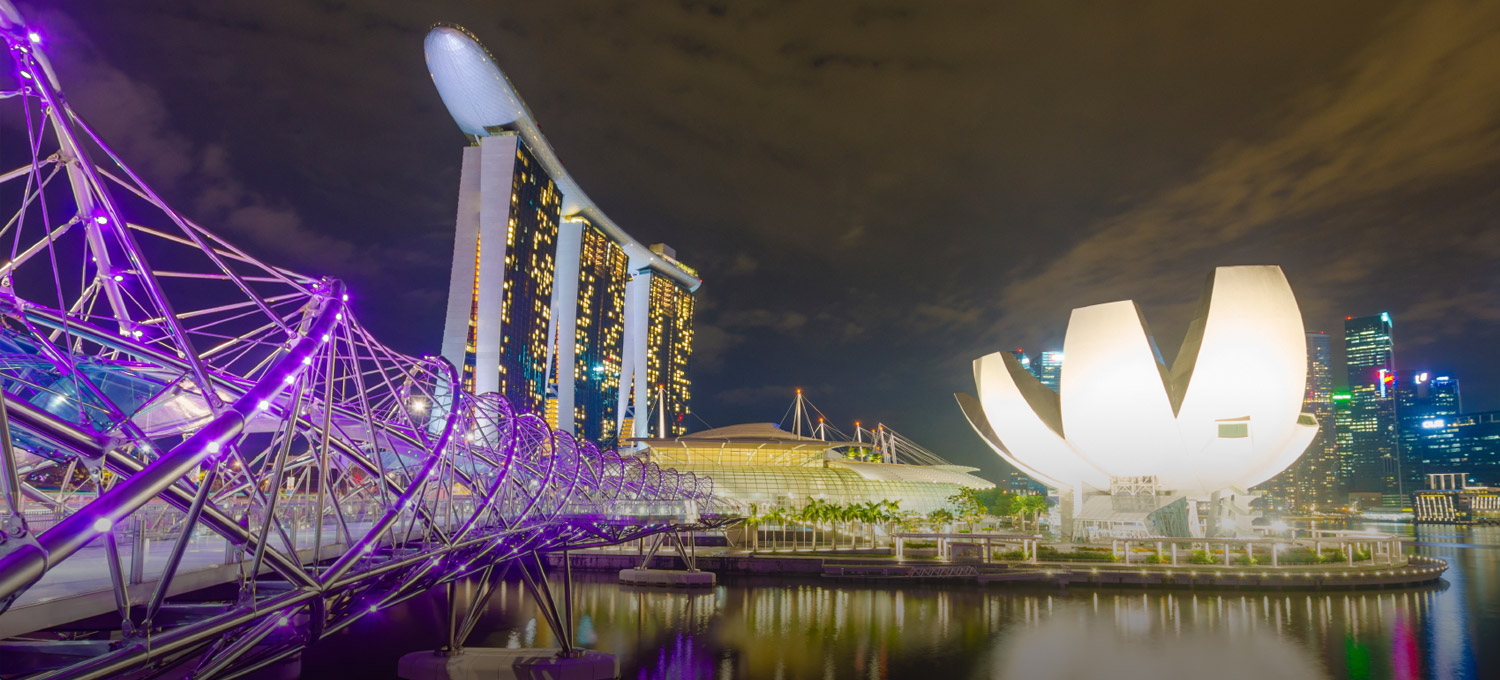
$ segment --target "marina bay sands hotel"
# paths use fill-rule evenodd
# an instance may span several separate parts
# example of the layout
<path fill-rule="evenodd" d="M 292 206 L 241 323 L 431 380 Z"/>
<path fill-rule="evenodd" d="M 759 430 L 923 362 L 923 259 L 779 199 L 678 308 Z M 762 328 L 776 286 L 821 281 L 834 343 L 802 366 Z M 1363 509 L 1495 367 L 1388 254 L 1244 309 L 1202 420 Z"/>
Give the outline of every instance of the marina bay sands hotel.
<path fill-rule="evenodd" d="M 457 27 L 436 26 L 425 39 L 425 58 L 440 97 L 471 144 L 463 149 L 452 269 L 441 354 L 461 370 L 465 389 L 475 393 L 500 392 L 519 410 L 545 414 L 551 425 L 604 447 L 632 437 L 645 437 L 653 424 L 672 437 L 687 432 L 691 385 L 687 370 L 693 339 L 694 291 L 701 285 L 695 270 L 678 261 L 673 250 L 661 244 L 644 246 L 603 213 L 570 177 L 524 103 L 486 49 L 469 33 Z"/>

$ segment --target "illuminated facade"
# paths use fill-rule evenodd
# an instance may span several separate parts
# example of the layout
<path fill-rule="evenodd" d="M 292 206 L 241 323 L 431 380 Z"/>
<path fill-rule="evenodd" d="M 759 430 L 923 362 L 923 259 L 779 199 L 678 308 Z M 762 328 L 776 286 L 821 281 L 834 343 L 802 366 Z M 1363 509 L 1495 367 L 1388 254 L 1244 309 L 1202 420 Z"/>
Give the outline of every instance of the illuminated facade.
<path fill-rule="evenodd" d="M 1397 405 L 1399 444 L 1406 464 L 1421 473 L 1438 473 L 1469 468 L 1459 422 L 1462 409 L 1458 380 L 1449 376 L 1433 376 L 1429 371 L 1415 373 L 1405 380 L 1398 380 Z"/>
<path fill-rule="evenodd" d="M 1036 377 L 1041 384 L 1054 391 L 1059 390 L 1061 370 L 1064 357 L 1064 351 L 1049 350 L 1041 352 L 1037 360 L 1030 362 L 1030 373 Z"/>
<path fill-rule="evenodd" d="M 1313 415 L 1320 424 L 1320 431 L 1296 463 L 1256 490 L 1265 492 L 1267 506 L 1282 510 L 1328 510 L 1339 505 L 1338 488 L 1339 464 L 1334 400 L 1331 338 L 1324 332 L 1308 332 L 1307 338 L 1308 368 L 1303 410 Z"/>
<path fill-rule="evenodd" d="M 948 499 L 961 488 L 988 489 L 995 485 L 971 474 L 976 468 L 951 465 L 922 465 L 864 462 L 847 459 L 842 453 L 848 442 L 833 442 L 792 434 L 770 423 L 754 423 L 719 428 L 682 436 L 639 440 L 651 461 L 663 467 L 712 477 L 716 494 L 764 510 L 771 507 L 800 508 L 813 498 L 837 504 L 876 502 L 884 500 L 900 501 L 900 511 L 926 513 L 939 509 L 952 509 Z"/>
<path fill-rule="evenodd" d="M 454 261 L 444 342 L 444 356 L 461 368 L 464 388 L 471 393 L 500 392 L 525 411 L 541 412 L 544 404 L 548 333 L 561 198 L 557 187 L 517 135 L 497 130 L 464 150 Z"/>
<path fill-rule="evenodd" d="M 1405 473 L 1397 435 L 1396 396 L 1396 375 L 1393 353 L 1392 322 L 1388 313 L 1347 319 L 1345 325 L 1345 348 L 1349 394 L 1349 450 L 1346 457 L 1349 470 L 1345 490 L 1351 493 L 1379 493 L 1385 505 L 1395 507 L 1405 502 Z"/>
<path fill-rule="evenodd" d="M 1216 268 L 1174 363 L 1166 367 L 1134 301 L 1113 302 L 1073 310 L 1064 343 L 1068 369 L 1060 374 L 1060 390 L 1053 393 L 1006 351 L 982 357 L 974 365 L 978 398 L 960 395 L 959 401 L 974 428 L 1003 459 L 1060 492 L 1064 528 L 1071 525 L 1069 514 L 1084 511 L 1085 497 L 1098 494 L 1140 496 L 1147 487 L 1163 508 L 1176 496 L 1187 497 L 1188 520 L 1180 525 L 1211 534 L 1233 533 L 1256 495 L 1246 492 L 1290 466 L 1308 447 L 1319 430 L 1315 415 L 1302 411 L 1307 375 L 1307 339 L 1294 295 L 1279 266 L 1245 266 Z"/>
<path fill-rule="evenodd" d="M 580 269 L 574 342 L 576 349 L 574 388 L 574 422 L 577 435 L 604 447 L 614 447 L 617 440 L 616 406 L 620 392 L 625 308 L 625 289 L 629 279 L 628 260 L 624 250 L 599 229 L 585 223 L 581 236 Z"/>
<path fill-rule="evenodd" d="M 693 334 L 694 302 L 691 292 L 667 277 L 652 275 L 650 279 L 647 345 L 647 382 L 657 388 L 659 415 L 659 423 L 663 418 L 667 433 L 674 436 L 686 433 L 690 415 L 691 383 L 688 374 L 688 365 L 692 350 Z M 653 251 L 675 259 L 675 253 L 661 244 L 652 245 Z"/>
<path fill-rule="evenodd" d="M 594 204 L 565 169 L 521 99 L 485 48 L 464 29 L 441 25 L 428 33 L 425 43 L 427 63 L 436 88 L 457 125 L 473 144 L 463 154 L 453 268 L 442 354 L 464 371 L 464 389 L 474 393 L 502 392 L 520 409 L 544 414 L 551 425 L 607 447 L 626 434 L 645 435 L 650 401 L 663 392 L 670 432 L 686 431 L 690 394 L 687 363 L 692 343 L 693 292 L 701 285 L 695 271 L 680 264 L 665 248 L 649 248 L 626 233 Z"/>

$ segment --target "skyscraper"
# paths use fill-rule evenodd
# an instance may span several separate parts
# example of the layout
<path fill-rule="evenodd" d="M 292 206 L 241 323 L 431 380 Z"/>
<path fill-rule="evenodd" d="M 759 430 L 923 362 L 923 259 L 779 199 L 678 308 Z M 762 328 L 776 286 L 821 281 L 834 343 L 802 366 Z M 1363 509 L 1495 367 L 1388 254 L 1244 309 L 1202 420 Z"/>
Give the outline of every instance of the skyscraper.
<path fill-rule="evenodd" d="M 1307 336 L 1307 381 L 1302 411 L 1314 414 L 1319 426 L 1318 434 L 1295 464 L 1257 488 L 1266 494 L 1266 499 L 1278 507 L 1294 510 L 1328 509 L 1337 505 L 1336 493 L 1339 470 L 1333 384 L 1331 338 L 1324 332 L 1308 332 Z"/>
<path fill-rule="evenodd" d="M 1396 404 L 1396 375 L 1393 353 L 1392 324 L 1389 314 L 1383 312 L 1377 315 L 1345 319 L 1345 348 L 1349 390 L 1350 472 L 1347 490 L 1351 493 L 1379 493 L 1385 506 L 1399 506 L 1408 502 L 1405 492 L 1407 471 L 1404 466 L 1397 435 Z"/>
<path fill-rule="evenodd" d="M 1448 376 L 1433 377 L 1428 371 L 1414 373 L 1409 380 L 1399 381 L 1397 412 L 1399 420 L 1399 441 L 1405 463 L 1412 468 L 1411 474 L 1454 472 L 1468 472 L 1458 417 L 1462 412 L 1458 380 Z"/>
<path fill-rule="evenodd" d="M 672 421 L 674 434 L 686 431 L 690 385 L 685 369 L 692 344 L 692 293 L 702 284 L 695 272 L 677 262 L 667 247 L 648 248 L 605 215 L 567 172 L 520 97 L 484 47 L 467 30 L 440 25 L 429 32 L 424 44 L 428 66 L 439 95 L 471 145 L 463 153 L 453 268 L 441 354 L 462 370 L 462 388 L 475 393 L 500 392 L 520 411 L 541 413 L 557 428 L 606 446 L 623 437 L 645 436 L 650 399 L 664 393 L 665 421 Z"/>
<path fill-rule="evenodd" d="M 1055 391 L 1059 391 L 1061 369 L 1065 354 L 1061 351 L 1048 350 L 1040 353 L 1039 360 L 1032 362 L 1032 374 L 1044 385 Z"/>
<path fill-rule="evenodd" d="M 1025 370 L 1030 374 L 1032 371 L 1032 359 L 1025 353 L 1023 349 L 1019 347 L 1011 352 L 1011 354 L 1016 357 L 1023 370 Z"/>
<path fill-rule="evenodd" d="M 659 399 L 658 422 L 665 422 L 668 437 L 686 434 L 690 413 L 691 383 L 688 377 L 687 368 L 692 349 L 693 333 L 694 300 L 689 290 L 670 278 L 653 274 L 650 278 L 650 309 L 647 342 L 647 381 L 657 391 L 652 397 Z M 675 262 L 675 251 L 663 244 L 653 244 L 651 250 Z"/>
<path fill-rule="evenodd" d="M 464 150 L 454 259 L 442 354 L 460 368 L 464 389 L 475 393 L 500 392 L 522 411 L 543 412 L 550 314 L 561 195 L 552 179 L 544 172 L 532 151 L 513 132 L 495 130 Z M 481 295 L 481 290 L 500 290 L 500 295 Z"/>
<path fill-rule="evenodd" d="M 577 307 L 575 332 L 574 425 L 577 436 L 605 448 L 614 446 L 617 438 L 615 412 L 619 394 L 623 347 L 626 285 L 629 279 L 628 258 L 623 249 L 603 232 L 585 221 L 580 236 L 580 272 L 576 303 Z"/>

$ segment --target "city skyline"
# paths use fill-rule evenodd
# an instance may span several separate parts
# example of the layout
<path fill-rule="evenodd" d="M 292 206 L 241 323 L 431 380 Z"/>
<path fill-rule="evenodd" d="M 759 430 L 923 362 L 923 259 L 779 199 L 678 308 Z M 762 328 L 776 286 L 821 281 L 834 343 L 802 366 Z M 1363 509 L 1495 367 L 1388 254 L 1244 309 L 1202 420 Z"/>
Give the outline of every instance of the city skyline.
<path fill-rule="evenodd" d="M 1466 283 L 1496 252 L 1482 220 L 1497 199 L 1485 192 L 1443 193 L 1493 183 L 1492 146 L 1458 105 L 1496 87 L 1482 41 L 1432 41 L 1413 27 L 1433 24 L 1467 36 L 1500 24 L 1488 8 L 1451 4 L 1323 6 L 1279 31 L 1279 45 L 1233 40 L 1245 26 L 1269 27 L 1280 10 L 1241 8 L 1190 28 L 1173 20 L 1117 17 L 1063 34 L 1009 37 L 1015 53 L 953 51 L 965 23 L 932 8 L 871 17 L 836 5 L 759 18 L 672 7 L 642 9 L 602 23 L 555 8 L 372 8 L 360 13 L 317 8 L 308 16 L 271 6 L 245 10 L 153 8 L 132 11 L 86 2 L 37 14 L 70 49 L 58 59 L 65 75 L 102 67 L 101 76 L 73 79 L 72 102 L 115 140 L 165 153 L 145 174 L 198 219 L 221 219 L 254 250 L 345 276 L 366 319 L 404 350 L 429 353 L 438 347 L 443 289 L 428 282 L 445 274 L 451 241 L 456 132 L 429 92 L 424 65 L 411 46 L 434 20 L 457 20 L 485 33 L 583 184 L 644 240 L 667 240 L 710 275 L 699 301 L 693 411 L 710 425 L 773 418 L 794 386 L 805 387 L 844 420 L 887 421 L 962 463 L 985 459 L 945 396 L 965 384 L 964 357 L 1006 336 L 1030 349 L 1058 345 L 1064 320 L 1047 311 L 1123 297 L 1137 298 L 1164 335 L 1180 332 L 1191 310 L 1189 287 L 1206 265 L 1277 261 L 1299 292 L 1308 329 L 1334 331 L 1342 318 L 1388 311 L 1400 321 L 1403 347 L 1396 368 L 1460 377 L 1470 411 L 1500 409 L 1500 371 L 1485 349 L 1497 332 L 1490 292 Z M 1318 182 L 1288 159 L 1332 157 L 1356 147 L 1368 183 Z M 938 72 L 981 76 L 986 88 L 964 90 L 964 117 L 943 112 L 951 84 L 920 85 Z M 1428 157 L 1391 143 L 1413 129 L 1433 131 L 1464 152 Z M 1459 74 L 1413 107 L 1404 92 L 1439 68 Z M 1160 121 L 1131 107 L 1143 92 L 1182 103 Z M 1290 198 L 1234 198 L 1232 187 L 1310 186 Z M 849 36 L 806 38 L 789 26 L 857 23 Z M 309 162 L 304 176 L 267 172 L 267 164 L 297 154 Z M 1131 291 L 1120 285 L 1125 262 L 1157 272 Z M 780 84 L 752 104 L 733 94 L 769 76 Z M 422 325 L 379 311 L 393 300 L 402 308 L 432 310 Z M 164 29 L 180 37 L 152 51 L 132 47 Z M 895 128 L 919 136 L 908 146 L 874 141 Z M 540 38 L 560 34 L 600 36 L 570 47 Z M 1141 254 L 1137 243 L 1180 242 L 1177 251 Z M 1373 116 L 1393 116 L 1389 135 L 1359 125 Z M 1084 111 L 1117 112 L 1091 129 L 1081 123 Z M 1390 54 L 1409 71 L 1385 72 L 1374 57 Z M 933 143 L 931 130 L 967 140 L 963 147 Z M 984 296 L 960 295 L 958 283 L 978 280 Z M 124 93 L 133 105 L 104 108 L 99 101 Z M 268 94 L 253 103 L 228 81 Z M 1066 97 L 1035 81 L 1073 83 Z M 1222 216 L 1211 230 L 1187 214 Z M 722 28 L 734 22 L 753 27 L 744 38 Z M 731 145 L 731 139 L 767 140 L 761 148 Z M 367 65 L 355 73 L 342 61 L 354 54 Z M 295 27 L 324 26 L 321 38 Z M 393 188 L 412 200 L 392 205 Z M 350 135 L 381 142 L 349 145 Z"/>

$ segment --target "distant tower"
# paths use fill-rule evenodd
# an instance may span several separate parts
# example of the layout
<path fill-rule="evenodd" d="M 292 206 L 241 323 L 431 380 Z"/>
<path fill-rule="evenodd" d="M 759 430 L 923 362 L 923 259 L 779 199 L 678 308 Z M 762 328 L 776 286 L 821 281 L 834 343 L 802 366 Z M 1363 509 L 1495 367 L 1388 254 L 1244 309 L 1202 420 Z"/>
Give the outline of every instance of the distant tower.
<path fill-rule="evenodd" d="M 1399 440 L 1406 464 L 1413 469 L 1412 474 L 1438 473 L 1468 471 L 1459 417 L 1462 412 L 1459 381 L 1449 376 L 1434 376 L 1425 371 L 1416 373 L 1407 380 L 1402 381 L 1397 393 L 1397 412 L 1399 419 Z"/>
<path fill-rule="evenodd" d="M 1398 506 L 1405 503 L 1406 475 L 1397 437 L 1396 392 L 1396 373 L 1393 355 L 1392 323 L 1389 314 L 1383 312 L 1377 315 L 1347 319 L 1345 326 L 1345 348 L 1349 390 L 1350 472 L 1347 491 L 1380 493 L 1386 506 Z"/>
<path fill-rule="evenodd" d="M 530 149 L 512 132 L 496 129 L 463 150 L 455 248 L 443 342 L 443 355 L 461 369 L 464 389 L 477 394 L 500 392 L 519 409 L 542 414 L 545 404 L 549 325 L 561 195 Z"/>
<path fill-rule="evenodd" d="M 1023 350 L 1023 349 L 1018 347 L 1010 353 L 1015 356 L 1023 370 L 1025 370 L 1030 374 L 1032 371 L 1032 360 Z"/>
<path fill-rule="evenodd" d="M 1038 360 L 1031 363 L 1033 375 L 1044 385 L 1055 391 L 1059 391 L 1061 370 L 1064 358 L 1064 352 L 1049 350 L 1041 352 Z"/>

